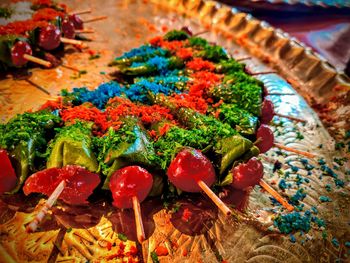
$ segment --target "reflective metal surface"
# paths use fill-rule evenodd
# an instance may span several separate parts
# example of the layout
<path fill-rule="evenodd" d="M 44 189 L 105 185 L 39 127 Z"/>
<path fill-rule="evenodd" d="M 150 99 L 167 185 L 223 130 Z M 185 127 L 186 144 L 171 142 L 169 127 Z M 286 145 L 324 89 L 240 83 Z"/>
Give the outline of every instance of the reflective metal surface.
<path fill-rule="evenodd" d="M 333 140 L 315 112 L 306 102 L 326 105 L 332 96 L 349 98 L 349 82 L 316 54 L 296 41 L 290 39 L 287 35 L 248 15 L 210 1 L 191 0 L 151 1 L 106 1 L 72 1 L 67 2 L 74 10 L 92 6 L 94 16 L 107 15 L 109 19 L 90 25 L 97 31 L 88 46 L 102 55 L 99 59 L 89 60 L 89 54 L 76 52 L 69 47 L 63 59 L 66 64 L 88 72 L 78 78 L 75 71 L 61 67 L 48 70 L 34 69 L 30 80 L 45 88 L 54 96 L 62 89 L 83 86 L 94 88 L 101 82 L 109 80 L 108 74 L 112 69 L 105 66 L 112 58 L 170 29 L 187 26 L 194 32 L 204 32 L 201 36 L 223 46 L 236 58 L 253 57 L 246 60 L 247 67 L 253 72 L 279 71 L 272 74 L 257 75 L 265 84 L 270 93 L 292 93 L 296 95 L 270 95 L 277 112 L 308 120 L 305 125 L 276 117 L 273 126 L 277 141 L 300 150 L 312 152 L 323 158 L 329 166 L 333 165 L 333 157 L 344 157 L 345 153 L 335 150 Z M 268 195 L 257 186 L 250 193 L 245 217 L 239 221 L 234 217 L 226 218 L 201 195 L 181 201 L 184 207 L 191 206 L 196 212 L 190 224 L 182 223 L 175 214 L 170 214 L 161 209 L 161 204 L 154 205 L 151 200 L 142 205 L 154 209 L 144 215 L 148 239 L 142 246 L 143 261 L 151 262 L 150 254 L 160 244 L 167 244 L 171 247 L 169 255 L 160 257 L 160 262 L 220 262 L 221 258 L 230 262 L 333 262 L 337 259 L 346 260 L 347 248 L 343 245 L 349 238 L 349 177 L 343 172 L 350 168 L 348 163 L 337 170 L 338 178 L 344 180 L 346 186 L 337 188 L 332 177 L 323 175 L 316 158 L 308 161 L 314 167 L 310 176 L 301 162 L 300 156 L 286 153 L 279 155 L 278 149 L 271 149 L 267 155 L 274 160 L 278 160 L 285 164 L 283 174 L 273 173 L 271 162 L 265 162 L 265 180 L 278 189 L 277 184 L 282 178 L 293 186 L 283 193 L 288 199 L 302 186 L 308 195 L 299 203 L 304 205 L 304 209 L 317 208 L 319 217 L 325 220 L 327 236 L 322 238 L 322 229 L 311 229 L 307 235 L 294 234 L 298 241 L 291 243 L 289 235 L 282 235 L 275 229 L 270 227 L 275 216 L 285 212 L 277 205 L 271 202 Z M 74 228 L 72 233 L 63 233 L 62 251 L 53 258 L 59 262 L 82 262 L 94 260 L 94 251 L 100 252 L 104 249 L 100 242 L 117 233 L 118 228 L 112 228 L 122 219 L 116 215 L 106 218 L 101 216 L 102 223 L 87 230 Z M 1 105 L 0 111 L 3 121 L 18 113 L 31 108 L 36 108 L 49 97 L 23 80 L 14 80 L 10 77 L 0 81 Z M 15 229 L 10 240 L 0 239 L 0 251 L 6 251 L 16 262 L 27 262 L 30 254 L 23 246 L 30 241 L 17 239 L 34 239 L 23 234 L 22 223 L 15 222 L 0 226 L 2 234 L 9 228 Z M 340 135 L 348 128 L 349 100 L 344 99 L 329 114 L 338 120 L 329 127 L 334 135 Z M 47 241 L 46 248 L 48 252 L 53 250 L 53 242 L 58 239 L 58 227 L 42 236 Z M 231 197 L 236 202 L 247 197 L 246 193 L 236 193 Z M 99 231 L 101 224 L 108 224 L 108 231 L 104 233 L 100 231 L 98 236 L 91 234 Z M 334 201 L 322 203 L 318 200 L 321 195 L 330 197 Z M 300 176 L 309 180 L 300 185 L 295 184 Z M 333 237 L 338 239 L 340 246 L 335 246 L 332 242 Z M 24 252 L 14 255 L 19 245 Z M 326 184 L 332 184 L 332 192 L 327 191 Z M 300 167 L 296 172 L 291 166 Z"/>

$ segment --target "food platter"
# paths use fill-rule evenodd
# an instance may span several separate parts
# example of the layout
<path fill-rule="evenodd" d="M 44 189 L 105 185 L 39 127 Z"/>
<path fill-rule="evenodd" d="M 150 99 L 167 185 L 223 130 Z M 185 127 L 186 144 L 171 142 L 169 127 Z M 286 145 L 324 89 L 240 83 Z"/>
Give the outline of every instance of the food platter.
<path fill-rule="evenodd" d="M 304 0 L 271 0 L 265 1 L 257 0 L 253 0 L 253 2 L 268 2 L 274 4 L 287 4 L 294 5 L 298 4 L 308 6 L 318 6 L 327 8 L 328 7 L 339 7 L 337 8 L 346 7 L 350 7 L 350 3 L 348 1 L 326 0 L 322 1 Z"/>
<path fill-rule="evenodd" d="M 64 56 L 69 63 L 88 72 L 77 79 L 71 71 L 61 68 L 45 70 L 34 69 L 31 79 L 55 95 L 62 89 L 85 85 L 90 88 L 109 80 L 107 63 L 117 55 L 141 44 L 153 36 L 159 35 L 164 30 L 186 26 L 197 32 L 205 30 L 204 37 L 223 46 L 235 57 L 255 56 L 246 63 L 252 72 L 264 72 L 275 70 L 279 72 L 258 76 L 270 93 L 277 92 L 297 94 L 285 96 L 270 96 L 279 112 L 308 120 L 305 125 L 284 121 L 282 127 L 276 124 L 277 140 L 301 150 L 308 150 L 325 159 L 328 165 L 332 165 L 334 157 L 344 156 L 342 152 L 334 149 L 334 141 L 316 114 L 296 91 L 300 92 L 310 104 L 329 106 L 331 96 L 342 97 L 349 98 L 349 82 L 316 54 L 299 43 L 290 39 L 287 35 L 247 15 L 213 2 L 195 1 L 171 1 L 164 3 L 137 1 L 106 1 L 103 8 L 97 8 L 98 3 L 85 3 L 109 18 L 108 22 L 116 27 L 106 27 L 103 23 L 95 25 L 97 34 L 89 46 L 101 53 L 101 58 L 89 61 L 88 54 L 74 52 Z M 257 187 L 249 194 L 242 192 L 230 197 L 238 207 L 246 207 L 247 217 L 242 223 L 233 218 L 226 218 L 202 195 L 187 197 L 182 201 L 179 214 L 186 208 L 192 208 L 197 218 L 185 224 L 177 214 L 168 214 L 154 198 L 143 203 L 143 216 L 148 240 L 143 243 L 141 251 L 145 262 L 151 261 L 151 253 L 160 243 L 169 245 L 169 254 L 160 258 L 160 262 L 215 262 L 223 259 L 229 262 L 259 262 L 284 261 L 287 256 L 291 262 L 313 262 L 319 259 L 324 262 L 333 261 L 338 258 L 345 259 L 347 249 L 344 244 L 349 233 L 348 225 L 349 215 L 346 208 L 349 203 L 348 177 L 343 173 L 349 168 L 346 164 L 337 171 L 338 176 L 346 182 L 343 188 L 332 187 L 332 192 L 328 192 L 325 186 L 334 182 L 330 176 L 321 177 L 322 172 L 317 159 L 308 161 L 316 167 L 304 187 L 309 195 L 301 203 L 309 208 L 316 206 L 319 214 L 327 223 L 327 237 L 322 238 L 322 231 L 312 228 L 305 238 L 300 234 L 296 243 L 291 243 L 289 235 L 282 235 L 270 227 L 278 207 L 271 203 L 269 197 Z M 47 231 L 36 233 L 29 239 L 23 234 L 24 228 L 12 229 L 13 243 L 2 244 L 0 250 L 10 263 L 10 257 L 19 262 L 25 262 L 35 254 L 38 244 L 47 246 L 40 261 L 50 259 L 58 262 L 77 261 L 81 258 L 92 261 L 104 253 L 106 240 L 115 238 L 118 232 L 127 233 L 131 240 L 136 240 L 129 225 L 133 225 L 129 212 L 114 212 L 105 202 L 97 203 L 65 215 L 57 213 L 61 224 L 75 222 L 62 231 L 57 225 L 48 226 Z M 0 82 L 0 87 L 7 95 L 0 115 L 6 120 L 16 113 L 37 107 L 47 100 L 48 96 L 21 81 L 7 78 Z M 338 119 L 327 124 L 332 135 L 341 138 L 349 128 L 346 121 L 349 115 L 348 101 L 339 99 L 331 102 L 337 106 L 329 109 L 327 114 Z M 291 164 L 287 169 L 293 176 L 283 179 L 294 184 L 298 173 L 307 175 L 307 170 L 297 155 L 277 156 L 276 151 L 270 151 L 269 156 Z M 272 171 L 273 165 L 266 162 L 265 180 L 270 183 L 280 181 L 281 175 Z M 323 203 L 319 201 L 319 196 L 328 196 L 334 201 Z M 34 206 L 25 207 L 21 204 L 16 208 L 30 213 Z M 285 190 L 288 197 L 294 195 L 298 187 Z M 17 213 L 17 220 L 28 220 L 24 214 Z M 3 219 L 2 231 L 12 226 Z M 24 253 L 16 255 L 16 247 L 20 246 Z M 6 201 L 15 207 L 13 200 Z M 340 245 L 334 245 L 334 237 Z M 71 2 L 72 7 L 79 2 Z M 296 172 L 294 166 L 299 167 Z"/>

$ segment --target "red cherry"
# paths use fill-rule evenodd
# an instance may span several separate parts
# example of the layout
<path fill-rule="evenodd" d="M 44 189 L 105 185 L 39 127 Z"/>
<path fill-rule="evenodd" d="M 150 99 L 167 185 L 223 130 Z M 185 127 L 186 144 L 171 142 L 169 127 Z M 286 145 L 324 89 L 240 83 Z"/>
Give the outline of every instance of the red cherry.
<path fill-rule="evenodd" d="M 30 46 L 27 42 L 21 41 L 19 41 L 15 43 L 11 49 L 11 54 L 12 64 L 13 62 L 14 66 L 19 67 L 24 65 L 28 62 L 24 57 L 23 58 L 24 54 L 32 55 L 32 50 Z"/>
<path fill-rule="evenodd" d="M 71 14 L 68 18 L 73 24 L 75 29 L 83 29 L 83 22 L 78 15 L 74 14 L 72 16 Z"/>
<path fill-rule="evenodd" d="M 180 29 L 185 32 L 190 36 L 194 35 L 193 34 L 193 33 L 189 27 L 185 26 L 184 26 Z"/>
<path fill-rule="evenodd" d="M 201 180 L 205 183 L 210 187 L 215 181 L 215 171 L 213 166 L 211 162 L 200 151 L 190 148 L 186 148 L 179 153 L 171 163 L 168 169 L 167 174 L 170 182 L 180 189 L 186 192 L 198 192 L 202 191 L 197 182 Z"/>
<path fill-rule="evenodd" d="M 72 204 L 82 204 L 87 203 L 87 199 L 92 193 L 95 188 L 99 185 L 100 181 L 98 174 L 93 173 L 80 166 L 74 165 L 68 165 L 62 168 L 51 168 L 40 171 L 32 175 L 27 179 L 23 188 L 24 193 L 28 195 L 31 193 L 40 193 L 44 194 L 48 196 L 51 195 L 61 181 L 64 180 L 66 181 L 66 185 L 63 191 L 59 197 L 61 199 L 67 203 Z"/>
<path fill-rule="evenodd" d="M 274 110 L 274 106 L 272 102 L 270 100 L 266 99 L 263 101 L 262 108 L 261 122 L 262 124 L 266 124 L 270 123 L 273 118 L 275 114 Z"/>
<path fill-rule="evenodd" d="M 273 147 L 274 143 L 274 136 L 272 130 L 266 125 L 263 124 L 258 128 L 257 133 L 257 140 L 259 140 L 259 142 L 255 144 L 259 149 L 261 154 L 266 152 Z"/>
<path fill-rule="evenodd" d="M 233 178 L 232 186 L 237 189 L 245 189 L 245 188 L 259 184 L 260 181 L 263 176 L 263 166 L 262 162 L 255 157 L 252 157 L 247 163 L 243 163 L 233 168 L 231 172 L 232 172 Z"/>
<path fill-rule="evenodd" d="M 64 37 L 72 39 L 75 37 L 75 28 L 73 22 L 70 21 L 66 19 L 64 19 L 62 23 L 62 32 L 64 36 Z"/>
<path fill-rule="evenodd" d="M 52 50 L 56 48 L 60 45 L 61 31 L 55 26 L 51 24 L 41 29 L 39 36 L 39 38 L 38 45 L 44 49 L 47 50 Z"/>
<path fill-rule="evenodd" d="M 113 205 L 119 208 L 133 208 L 132 197 L 135 196 L 138 198 L 139 202 L 141 202 L 146 198 L 150 191 L 152 187 L 153 183 L 153 177 L 148 171 L 143 168 L 139 166 L 129 166 L 118 170 L 114 172 L 111 178 L 109 186 L 114 200 Z"/>
<path fill-rule="evenodd" d="M 13 189 L 14 189 L 17 183 L 17 179 L 16 175 L 9 158 L 7 151 L 3 150 L 0 150 L 0 194 L 11 191 Z"/>

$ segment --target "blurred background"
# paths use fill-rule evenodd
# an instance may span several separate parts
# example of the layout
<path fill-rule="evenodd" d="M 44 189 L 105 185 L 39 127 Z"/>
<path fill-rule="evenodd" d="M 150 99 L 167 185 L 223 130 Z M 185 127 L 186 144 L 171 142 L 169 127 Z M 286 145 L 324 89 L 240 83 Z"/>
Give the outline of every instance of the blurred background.
<path fill-rule="evenodd" d="M 234 7 L 242 11 L 250 13 L 256 18 L 267 21 L 273 26 L 281 29 L 309 46 L 322 55 L 335 67 L 340 71 L 344 71 L 350 77 L 350 0 L 255 0 L 221 0 L 221 2 Z"/>

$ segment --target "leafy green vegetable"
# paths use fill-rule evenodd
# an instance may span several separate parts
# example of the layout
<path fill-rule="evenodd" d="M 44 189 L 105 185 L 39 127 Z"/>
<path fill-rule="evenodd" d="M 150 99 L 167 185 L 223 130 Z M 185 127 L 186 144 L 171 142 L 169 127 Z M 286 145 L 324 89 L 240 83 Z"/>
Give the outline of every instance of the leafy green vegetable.
<path fill-rule="evenodd" d="M 196 56 L 203 57 L 203 58 L 213 62 L 218 62 L 225 59 L 228 59 L 228 56 L 226 52 L 221 46 L 213 45 L 206 45 L 203 50 L 196 53 Z"/>
<path fill-rule="evenodd" d="M 220 73 L 231 74 L 237 72 L 243 72 L 245 65 L 238 62 L 234 59 L 230 59 L 226 60 L 222 60 L 217 64 L 216 68 L 216 72 Z"/>
<path fill-rule="evenodd" d="M 191 37 L 187 40 L 189 41 L 189 45 L 193 47 L 197 47 L 204 48 L 208 45 L 209 45 L 207 41 L 207 40 L 204 39 L 200 37 Z"/>
<path fill-rule="evenodd" d="M 154 151 L 153 144 L 149 139 L 147 133 L 141 128 L 136 119 L 130 117 L 125 119 L 122 127 L 116 131 L 112 127 L 108 130 L 107 134 L 102 137 L 94 139 L 95 150 L 98 154 L 97 160 L 98 159 L 102 172 L 106 177 L 103 187 L 103 189 L 109 189 L 109 181 L 110 177 L 116 170 L 128 165 L 135 164 L 139 164 L 146 167 L 155 166 L 156 164 L 157 157 Z"/>
<path fill-rule="evenodd" d="M 54 139 L 54 140 L 50 145 L 48 149 L 49 157 L 47 163 L 47 168 L 58 167 L 62 167 L 68 165 L 79 165 L 84 167 L 92 172 L 96 172 L 98 169 L 98 164 L 95 156 L 92 150 L 92 135 L 91 133 L 92 123 L 87 123 L 77 122 L 75 124 L 61 128 Z"/>
<path fill-rule="evenodd" d="M 244 155 L 238 158 L 240 159 L 235 160 L 232 166 L 232 168 L 233 168 L 240 164 L 240 163 L 248 161 L 251 158 L 255 156 L 258 156 L 260 152 L 258 147 L 254 146 L 253 145 L 248 151 L 243 154 Z M 231 170 L 233 169 L 230 169 L 227 174 L 221 181 L 222 182 L 218 183 L 219 186 L 223 186 L 232 184 L 233 180 L 233 176 Z"/>
<path fill-rule="evenodd" d="M 256 116 L 260 116 L 261 112 L 262 96 L 262 83 L 250 76 L 243 72 L 235 72 L 224 77 L 225 83 L 215 87 L 209 91 L 210 96 L 211 96 L 218 100 L 222 100 L 226 103 L 232 104 L 236 104 L 240 108 L 245 110 Z"/>
<path fill-rule="evenodd" d="M 156 150 L 159 154 L 159 158 L 161 161 L 160 165 L 162 169 L 166 169 L 169 165 L 171 161 L 180 150 L 185 146 L 191 147 L 197 149 L 204 149 L 210 145 L 210 142 L 206 136 L 204 132 L 198 129 L 187 130 L 176 126 L 172 126 L 168 132 L 157 140 L 154 145 Z"/>
<path fill-rule="evenodd" d="M 256 133 L 255 132 L 257 127 L 258 122 L 258 118 L 254 116 L 245 110 L 238 107 L 237 105 L 233 104 L 229 104 L 223 103 L 220 107 L 219 119 L 223 122 L 228 124 L 239 132 L 243 134 L 251 135 Z"/>
<path fill-rule="evenodd" d="M 54 127 L 55 127 L 61 122 L 60 118 L 46 111 L 38 111 L 40 112 L 19 114 L 14 117 L 6 124 L 0 124 L 0 148 L 12 150 L 20 143 L 27 142 L 34 136 L 38 136 L 44 139 L 45 142 L 47 137 L 48 138 Z"/>
<path fill-rule="evenodd" d="M 184 40 L 189 38 L 189 36 L 185 31 L 179 30 L 172 30 L 165 34 L 166 35 L 162 38 L 169 41 L 178 40 Z"/>
<path fill-rule="evenodd" d="M 164 170 L 167 167 L 180 149 L 185 146 L 206 151 L 214 147 L 214 151 L 218 155 L 220 162 L 219 170 L 221 174 L 238 158 L 251 148 L 253 145 L 249 140 L 239 135 L 237 131 L 232 128 L 229 124 L 223 123 L 212 116 L 207 116 L 199 113 L 191 109 L 183 108 L 178 109 L 163 95 L 156 95 L 151 98 L 152 101 L 169 108 L 179 121 L 189 129 L 185 129 L 175 126 L 171 127 L 167 133 L 159 139 L 155 144 L 156 151 L 160 153 L 161 166 Z"/>
<path fill-rule="evenodd" d="M 49 140 L 53 137 L 54 129 L 62 120 L 58 117 L 45 111 L 41 111 L 34 113 L 26 113 L 17 115 L 6 124 L 0 125 L 0 148 L 5 149 L 14 157 L 15 164 L 14 167 L 16 174 L 19 179 L 19 183 L 13 192 L 17 192 L 27 177 L 29 173 L 33 173 L 43 167 L 47 156 L 46 153 L 46 148 Z"/>
<path fill-rule="evenodd" d="M 223 174 L 228 167 L 237 159 L 250 149 L 253 145 L 251 141 L 241 136 L 237 135 L 236 136 L 232 136 L 227 138 L 224 138 L 217 142 L 215 146 L 215 151 L 221 158 L 219 169 L 220 174 Z"/>

